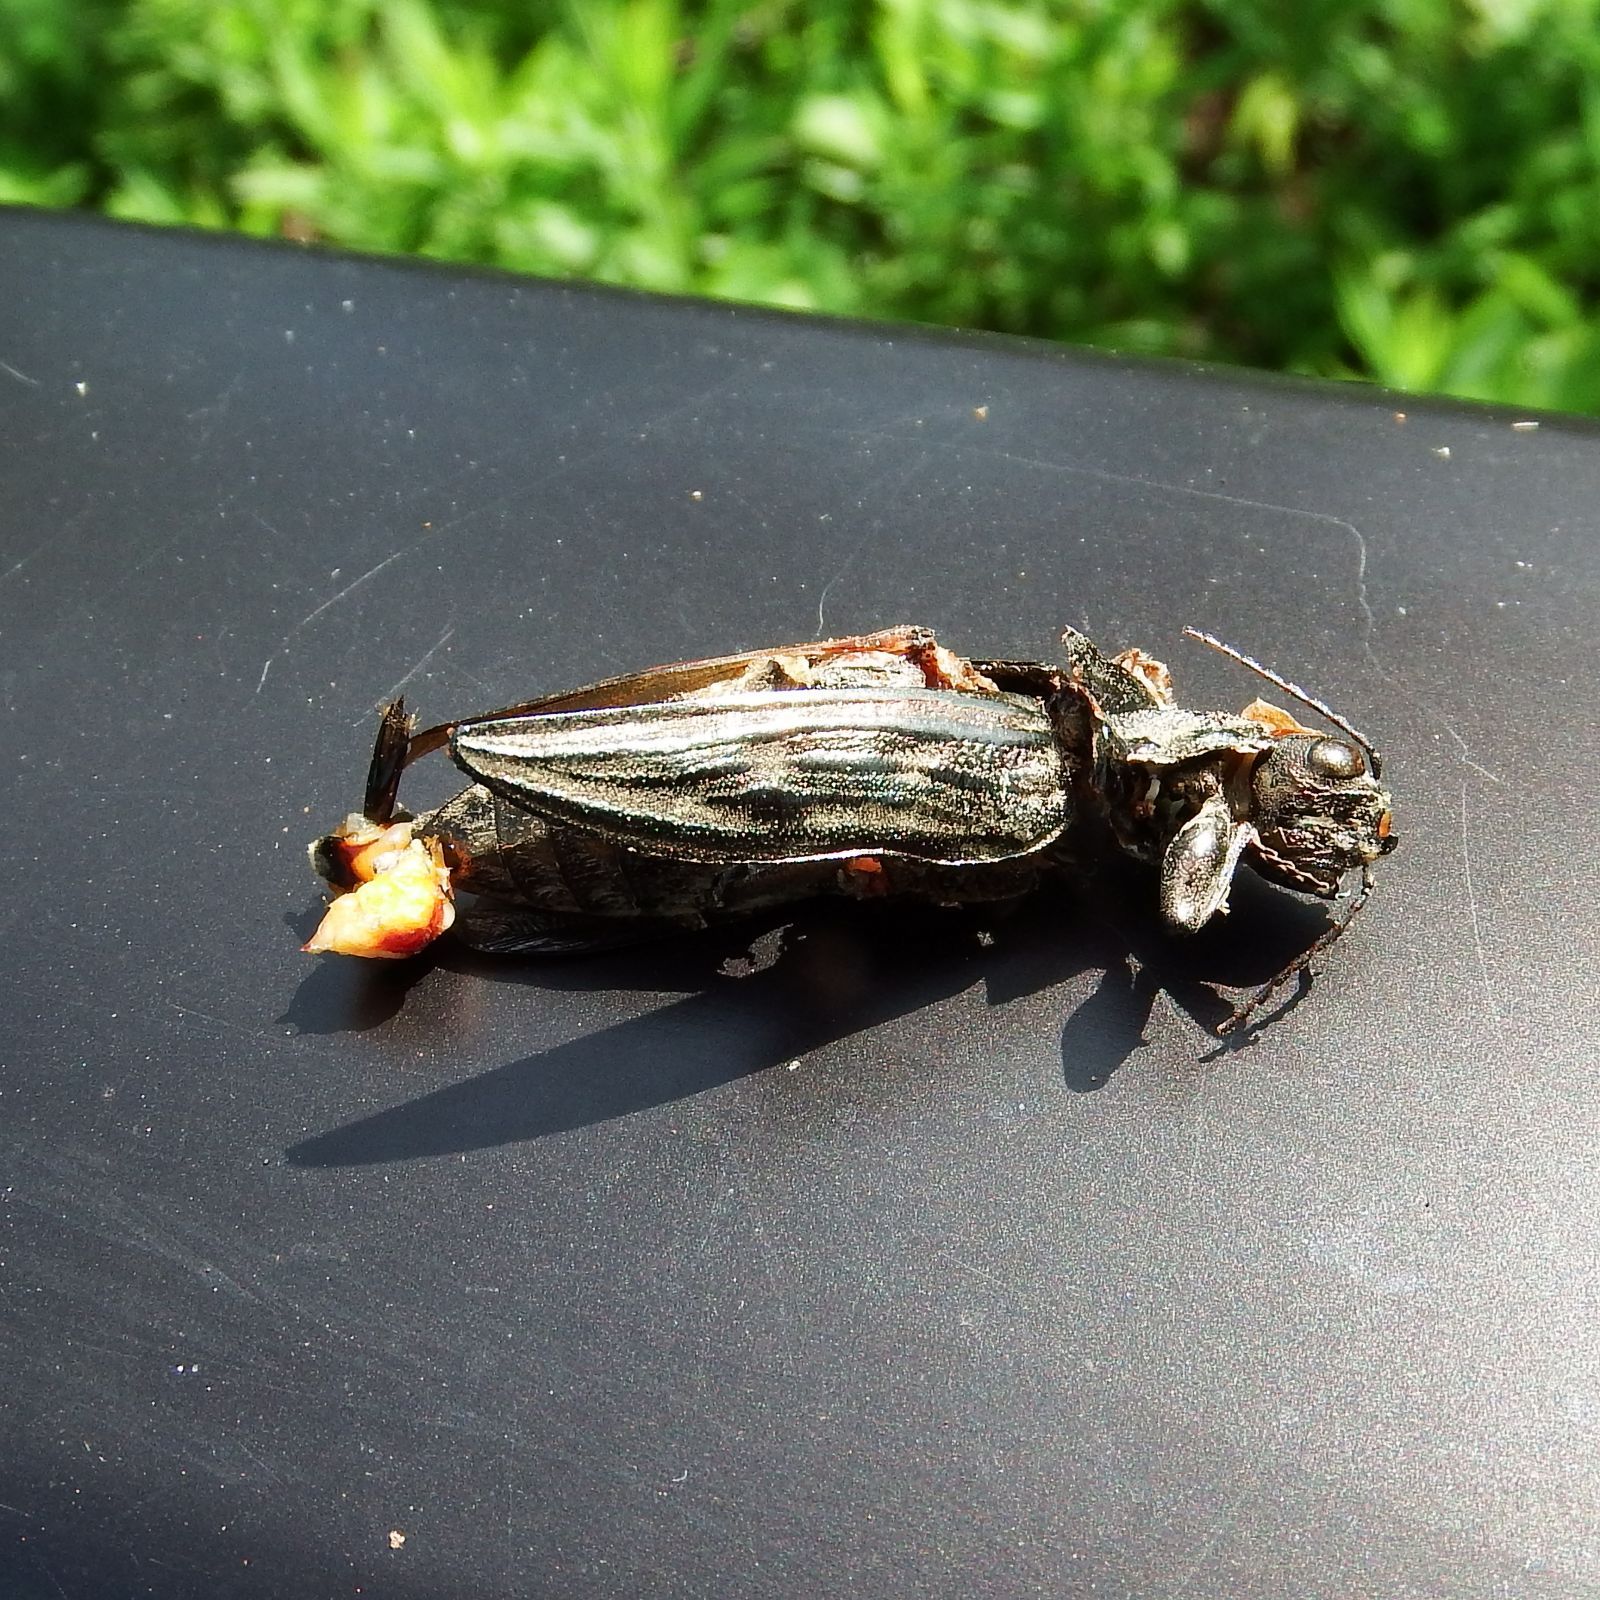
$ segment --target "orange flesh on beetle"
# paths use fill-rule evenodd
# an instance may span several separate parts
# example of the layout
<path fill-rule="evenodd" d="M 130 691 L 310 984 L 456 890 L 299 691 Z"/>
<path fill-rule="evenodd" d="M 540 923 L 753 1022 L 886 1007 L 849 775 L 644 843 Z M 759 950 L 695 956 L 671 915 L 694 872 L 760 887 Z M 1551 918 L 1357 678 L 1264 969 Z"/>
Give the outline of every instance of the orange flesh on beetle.
<path fill-rule="evenodd" d="M 1241 716 L 1262 726 L 1276 737 L 1297 734 L 1314 734 L 1316 730 L 1305 727 L 1289 713 L 1261 699 L 1256 699 L 1243 709 Z"/>
<path fill-rule="evenodd" d="M 334 953 L 380 959 L 401 959 L 417 953 L 450 927 L 454 920 L 449 873 L 437 842 L 412 840 L 409 824 L 399 824 L 350 835 L 340 846 L 352 876 L 360 880 L 356 888 L 336 896 L 304 950 L 311 953 Z"/>
<path fill-rule="evenodd" d="M 345 837 L 339 847 L 349 874 L 362 883 L 369 882 L 395 864 L 394 860 L 413 843 L 409 824 L 400 823 L 381 828 L 371 824 Z"/>
<path fill-rule="evenodd" d="M 1171 673 L 1164 663 L 1136 648 L 1129 648 L 1115 657 L 1115 662 L 1144 685 L 1162 705 L 1171 705 L 1175 702 Z"/>

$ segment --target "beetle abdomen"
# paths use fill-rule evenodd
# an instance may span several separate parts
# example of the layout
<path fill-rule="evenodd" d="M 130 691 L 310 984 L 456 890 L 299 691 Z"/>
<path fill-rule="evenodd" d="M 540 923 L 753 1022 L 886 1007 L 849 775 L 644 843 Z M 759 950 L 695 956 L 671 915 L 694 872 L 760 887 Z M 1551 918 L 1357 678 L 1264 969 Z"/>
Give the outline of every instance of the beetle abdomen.
<path fill-rule="evenodd" d="M 418 837 L 439 841 L 452 863 L 453 882 L 459 892 L 483 897 L 490 910 L 470 910 L 456 926 L 465 941 L 491 948 L 579 948 L 653 936 L 670 926 L 695 927 L 818 896 L 841 895 L 862 898 L 909 895 L 942 905 L 1010 899 L 1029 892 L 1056 863 L 1054 850 L 977 866 L 948 866 L 903 858 L 719 864 L 686 861 L 642 854 L 586 830 L 547 821 L 500 798 L 481 785 L 473 785 L 414 823 Z"/>

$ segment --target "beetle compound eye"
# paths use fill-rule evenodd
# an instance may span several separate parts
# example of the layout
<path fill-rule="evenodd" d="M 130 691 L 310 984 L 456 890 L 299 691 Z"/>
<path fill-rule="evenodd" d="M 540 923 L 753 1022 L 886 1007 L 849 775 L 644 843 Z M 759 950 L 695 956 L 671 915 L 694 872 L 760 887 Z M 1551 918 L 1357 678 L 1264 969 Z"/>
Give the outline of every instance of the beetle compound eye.
<path fill-rule="evenodd" d="M 1332 780 L 1348 779 L 1360 775 L 1365 769 L 1363 758 L 1356 748 L 1341 740 L 1329 738 L 1319 740 L 1308 750 L 1305 760 L 1311 773 L 1320 778 Z"/>

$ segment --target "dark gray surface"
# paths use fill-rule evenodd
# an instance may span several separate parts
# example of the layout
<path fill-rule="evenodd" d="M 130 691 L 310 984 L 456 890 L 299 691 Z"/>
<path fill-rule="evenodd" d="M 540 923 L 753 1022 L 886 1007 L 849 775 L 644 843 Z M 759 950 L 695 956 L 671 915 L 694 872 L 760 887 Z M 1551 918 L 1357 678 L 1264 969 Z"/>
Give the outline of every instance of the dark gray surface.
<path fill-rule="evenodd" d="M 8 858 L 0 1068 L 0 1588 L 7 1596 L 622 1595 L 1568 1596 L 1600 1593 L 1600 1280 L 1595 911 L 1600 432 L 1568 421 L 1513 432 L 1512 416 L 991 341 L 829 324 L 10 212 L 0 232 L 0 652 Z M 1302 1004 L 1246 1048 L 1214 1054 L 1208 981 L 1262 977 L 1319 919 L 1256 885 L 1224 930 L 1177 950 L 1155 936 L 1150 881 L 1130 868 L 999 928 L 838 910 L 810 916 L 737 976 L 749 935 L 558 965 L 363 967 L 297 953 L 317 900 L 303 844 L 358 799 L 374 706 L 401 683 L 423 715 L 448 716 L 658 661 L 906 621 L 932 624 L 957 650 L 1047 657 L 1061 622 L 1168 656 L 1187 700 L 1238 707 L 1255 686 L 1176 634 L 1189 621 L 1236 641 L 1327 696 L 1387 747 L 1404 841 L 1367 913 Z"/>

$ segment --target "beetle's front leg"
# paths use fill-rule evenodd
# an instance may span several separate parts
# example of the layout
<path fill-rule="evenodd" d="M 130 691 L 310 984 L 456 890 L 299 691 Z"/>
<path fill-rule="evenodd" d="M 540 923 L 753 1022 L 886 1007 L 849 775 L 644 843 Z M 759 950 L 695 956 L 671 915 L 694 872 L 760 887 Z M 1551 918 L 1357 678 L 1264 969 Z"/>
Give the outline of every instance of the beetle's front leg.
<path fill-rule="evenodd" d="M 1227 895 L 1241 853 L 1256 836 L 1253 826 L 1235 820 L 1225 797 L 1221 793 L 1210 796 L 1194 815 L 1179 828 L 1163 852 L 1160 881 L 1160 908 L 1167 925 L 1180 932 L 1196 932 L 1218 913 L 1226 910 Z"/>

